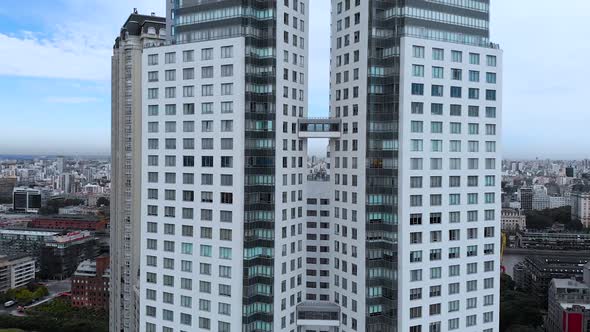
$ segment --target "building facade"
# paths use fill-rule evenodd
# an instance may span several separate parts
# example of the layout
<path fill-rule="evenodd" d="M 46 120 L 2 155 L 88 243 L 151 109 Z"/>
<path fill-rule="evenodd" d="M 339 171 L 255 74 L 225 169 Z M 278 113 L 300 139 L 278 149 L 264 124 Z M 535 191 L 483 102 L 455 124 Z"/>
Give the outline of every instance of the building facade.
<path fill-rule="evenodd" d="M 502 53 L 489 39 L 489 1 L 346 1 L 332 0 L 331 117 L 342 119 L 342 140 L 332 140 L 331 149 L 333 186 L 334 227 L 349 225 L 362 241 L 355 241 L 341 233 L 334 235 L 334 279 L 347 280 L 348 284 L 332 285 L 337 303 L 346 299 L 347 305 L 342 305 L 342 328 L 365 331 L 443 331 L 464 328 L 470 331 L 497 331 L 499 296 L 500 177 Z M 352 244 L 356 250 L 336 250 L 339 245 Z M 470 309 L 467 313 L 458 308 Z"/>
<path fill-rule="evenodd" d="M 519 191 L 521 209 L 526 212 L 533 210 L 533 189 L 529 187 L 521 187 Z"/>
<path fill-rule="evenodd" d="M 572 208 L 572 220 L 580 220 L 583 225 L 587 228 L 590 227 L 590 191 L 582 190 L 572 192 L 570 199 Z"/>
<path fill-rule="evenodd" d="M 40 269 L 39 274 L 42 279 L 63 280 L 72 276 L 81 262 L 89 259 L 93 259 L 98 256 L 98 248 L 97 239 L 89 231 L 79 231 L 62 235 L 54 236 L 47 241 L 41 251 L 40 258 Z"/>
<path fill-rule="evenodd" d="M 104 217 L 94 216 L 72 215 L 64 216 L 58 215 L 60 216 L 46 216 L 33 218 L 29 224 L 29 228 L 38 228 L 48 230 L 77 230 L 100 231 L 104 231 L 107 223 L 106 219 Z"/>
<path fill-rule="evenodd" d="M 112 276 L 109 319 L 110 323 L 110 332 L 133 332 L 138 330 L 138 285 L 140 229 L 141 167 L 142 76 L 141 63 L 143 49 L 146 45 L 162 42 L 166 37 L 164 17 L 140 15 L 135 11 L 122 26 L 120 35 L 116 40 L 113 48 L 111 84 L 112 98 L 111 154 L 112 160 L 112 172 L 110 208 L 110 228 L 111 276 Z"/>
<path fill-rule="evenodd" d="M 41 191 L 36 189 L 26 188 L 15 188 L 13 191 L 13 209 L 15 212 L 32 213 L 37 213 L 41 207 Z"/>
<path fill-rule="evenodd" d="M 149 49 L 144 52 L 144 109 L 147 115 L 143 121 L 143 190 L 142 209 L 141 328 L 151 331 L 166 329 L 178 331 L 194 328 L 224 331 L 274 331 L 296 329 L 296 307 L 305 297 L 305 201 L 304 197 L 307 150 L 304 140 L 298 138 L 297 120 L 307 116 L 307 84 L 308 14 L 306 1 L 205 1 L 188 1 L 172 3 L 174 45 Z M 153 300 L 161 296 L 176 298 L 178 305 Z M 181 253 L 175 259 L 172 252 Z"/>
<path fill-rule="evenodd" d="M 504 232 L 514 233 L 520 230 L 526 230 L 526 215 L 523 214 L 521 210 L 517 209 L 513 209 L 503 208 L 501 212 L 502 213 L 501 218 L 501 227 Z"/>
<path fill-rule="evenodd" d="M 88 308 L 107 311 L 109 308 L 109 288 L 110 280 L 109 257 L 105 256 L 92 260 L 86 260 L 79 264 L 71 279 L 72 305 L 75 307 Z"/>
<path fill-rule="evenodd" d="M 586 332 L 590 322 L 590 287 L 585 283 L 570 279 L 552 279 L 548 291 L 548 310 L 545 324 L 547 332 Z"/>
<path fill-rule="evenodd" d="M 497 45 L 489 43 L 489 1 L 387 1 L 333 0 L 330 119 L 307 119 L 308 1 L 268 1 L 232 0 L 210 1 L 187 0 L 167 3 L 172 44 L 144 49 L 142 60 L 142 118 L 140 330 L 149 332 L 212 329 L 220 331 L 367 331 L 372 332 L 465 330 L 495 332 L 499 325 L 500 185 L 502 54 Z M 316 137 L 330 138 L 330 182 L 307 181 L 307 140 Z"/>
<path fill-rule="evenodd" d="M 0 292 L 4 292 L 10 289 L 17 289 L 23 287 L 34 281 L 36 270 L 34 257 L 22 256 L 9 257 L 5 256 L 0 256 Z"/>

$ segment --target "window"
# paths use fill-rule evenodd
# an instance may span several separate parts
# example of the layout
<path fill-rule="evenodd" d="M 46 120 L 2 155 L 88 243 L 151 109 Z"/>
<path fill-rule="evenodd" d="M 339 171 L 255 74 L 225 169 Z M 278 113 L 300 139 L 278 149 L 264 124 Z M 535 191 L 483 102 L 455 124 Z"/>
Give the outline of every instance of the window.
<path fill-rule="evenodd" d="M 223 96 L 232 95 L 233 93 L 233 83 L 223 83 L 225 84 L 221 84 L 221 95 Z"/>
<path fill-rule="evenodd" d="M 487 65 L 491 67 L 496 67 L 497 63 L 497 60 L 496 56 L 491 55 L 487 55 Z"/>
<path fill-rule="evenodd" d="M 457 51 L 453 50 L 452 52 L 451 50 L 451 58 L 452 62 L 462 63 L 462 53 L 461 51 Z"/>
<path fill-rule="evenodd" d="M 174 64 L 176 61 L 176 53 L 172 52 L 168 53 L 165 53 L 165 63 L 168 64 Z"/>
<path fill-rule="evenodd" d="M 165 90 L 165 98 L 171 99 L 172 98 L 176 98 L 176 88 L 174 87 L 166 87 Z"/>
<path fill-rule="evenodd" d="M 451 86 L 451 90 L 450 90 L 452 99 L 453 98 L 461 98 L 462 96 L 462 88 L 460 87 L 455 86 Z"/>
<path fill-rule="evenodd" d="M 165 80 L 168 81 L 175 81 L 176 79 L 176 71 L 174 70 L 166 70 L 165 73 Z"/>
<path fill-rule="evenodd" d="M 233 76 L 233 65 L 222 65 L 221 68 L 221 76 L 224 77 L 229 77 Z"/>
<path fill-rule="evenodd" d="M 436 103 L 432 103 L 431 106 L 431 114 L 434 115 L 443 115 L 443 104 Z"/>
<path fill-rule="evenodd" d="M 222 102 L 221 105 L 221 113 L 233 113 L 233 102 Z"/>
<path fill-rule="evenodd" d="M 491 101 L 495 101 L 497 97 L 496 96 L 496 90 L 488 90 L 490 89 L 486 90 L 486 100 Z"/>
<path fill-rule="evenodd" d="M 444 50 L 442 49 L 437 48 L 433 48 L 432 53 L 433 60 L 442 61 L 444 60 Z"/>
<path fill-rule="evenodd" d="M 443 79 L 444 77 L 444 68 L 442 67 L 432 67 L 432 77 L 435 79 Z"/>
<path fill-rule="evenodd" d="M 148 55 L 148 64 L 149 66 L 158 65 L 158 54 L 152 54 Z"/>
<path fill-rule="evenodd" d="M 233 56 L 233 46 L 223 46 L 225 47 L 221 47 L 221 58 L 232 58 Z"/>
<path fill-rule="evenodd" d="M 481 72 L 477 71 L 470 70 L 469 73 L 469 81 L 472 82 L 479 82 L 480 80 L 480 73 Z"/>
<path fill-rule="evenodd" d="M 202 85 L 202 96 L 213 96 L 213 85 Z"/>
<path fill-rule="evenodd" d="M 471 53 L 469 54 L 470 64 L 475 65 L 479 65 L 480 63 L 480 54 L 475 53 Z"/>
<path fill-rule="evenodd" d="M 193 62 L 194 60 L 194 51 L 192 50 L 185 50 L 187 51 L 183 51 L 183 62 Z"/>
<path fill-rule="evenodd" d="M 420 102 L 412 102 L 411 105 L 411 113 L 414 114 L 423 114 L 424 104 Z"/>
<path fill-rule="evenodd" d="M 462 70 L 460 69 L 451 69 L 451 79 L 454 80 L 462 80 Z"/>
<path fill-rule="evenodd" d="M 148 73 L 148 82 L 158 82 L 158 71 L 151 71 L 149 72 Z"/>
<path fill-rule="evenodd" d="M 496 108 L 494 107 L 486 107 L 486 117 L 489 118 L 496 118 Z"/>
<path fill-rule="evenodd" d="M 414 44 L 413 49 L 413 54 L 414 58 L 424 58 L 425 54 L 425 48 L 421 46 L 415 46 Z"/>
<path fill-rule="evenodd" d="M 490 72 L 486 73 L 486 82 L 490 84 L 496 84 L 497 77 L 496 73 L 493 73 Z"/>
<path fill-rule="evenodd" d="M 422 65 L 413 65 L 413 73 L 414 77 L 424 77 L 424 66 Z"/>
<path fill-rule="evenodd" d="M 149 88 L 148 91 L 148 99 L 158 99 L 158 88 Z"/>
<path fill-rule="evenodd" d="M 194 97 L 194 86 L 184 86 L 183 89 L 183 97 Z"/>
<path fill-rule="evenodd" d="M 412 95 L 424 95 L 424 84 L 414 83 L 412 85 Z"/>
<path fill-rule="evenodd" d="M 443 91 L 444 89 L 442 85 L 432 85 L 431 90 L 431 94 L 432 96 L 441 97 L 443 96 Z"/>

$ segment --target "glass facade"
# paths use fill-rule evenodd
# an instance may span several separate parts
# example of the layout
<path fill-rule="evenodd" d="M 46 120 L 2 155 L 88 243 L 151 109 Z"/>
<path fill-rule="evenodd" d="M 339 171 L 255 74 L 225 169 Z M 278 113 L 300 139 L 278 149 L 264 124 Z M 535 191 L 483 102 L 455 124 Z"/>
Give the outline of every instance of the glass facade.
<path fill-rule="evenodd" d="M 262 131 L 250 126 L 245 130 L 245 174 L 244 239 L 243 286 L 242 331 L 273 331 L 274 286 L 275 208 L 275 157 L 276 89 L 276 1 L 239 0 L 175 0 L 172 12 L 174 39 L 176 43 L 185 43 L 226 38 L 245 37 L 245 53 L 243 57 L 246 69 L 245 86 L 245 123 L 261 122 L 269 124 L 267 130 Z"/>

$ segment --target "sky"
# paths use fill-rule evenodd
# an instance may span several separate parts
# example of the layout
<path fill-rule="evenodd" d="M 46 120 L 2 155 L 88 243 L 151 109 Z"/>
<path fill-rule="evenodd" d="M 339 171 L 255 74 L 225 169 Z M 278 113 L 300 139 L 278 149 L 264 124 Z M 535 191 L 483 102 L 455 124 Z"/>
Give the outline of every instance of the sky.
<path fill-rule="evenodd" d="M 0 1 L 0 154 L 108 154 L 110 149 L 110 59 L 113 43 L 122 25 L 135 6 L 142 13 L 164 14 L 165 0 L 29 0 L 29 1 Z M 503 147 L 505 158 L 590 158 L 590 108 L 586 98 L 590 92 L 587 84 L 590 73 L 588 58 L 590 51 L 590 0 L 567 0 L 561 6 L 550 0 L 492 0 L 491 35 L 494 42 L 499 43 L 504 51 Z M 330 0 L 311 0 L 309 96 L 310 116 L 326 116 L 328 111 L 329 79 L 329 26 Z M 325 144 L 316 142 L 315 149 L 322 148 Z"/>

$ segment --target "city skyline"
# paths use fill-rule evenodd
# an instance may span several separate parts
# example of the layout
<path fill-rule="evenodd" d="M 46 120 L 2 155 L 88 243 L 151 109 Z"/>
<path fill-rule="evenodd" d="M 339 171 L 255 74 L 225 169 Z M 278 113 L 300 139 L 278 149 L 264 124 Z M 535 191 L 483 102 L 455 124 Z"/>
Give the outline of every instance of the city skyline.
<path fill-rule="evenodd" d="M 0 84 L 5 92 L 5 108 L 4 121 L 13 124 L 0 133 L 0 154 L 108 154 L 110 131 L 109 121 L 110 107 L 109 79 L 110 75 L 108 57 L 111 52 L 113 35 L 118 33 L 118 23 L 138 5 L 129 0 L 106 3 L 88 1 L 83 4 L 70 0 L 63 0 L 49 4 L 39 1 L 31 8 L 13 4 L 9 8 L 0 6 L 0 46 L 3 63 L 11 64 L 0 69 Z M 590 3 L 582 1 L 571 1 L 566 8 L 556 8 L 548 3 L 525 1 L 515 4 L 505 0 L 497 0 L 492 3 L 492 20 L 491 29 L 494 42 L 500 42 L 504 50 L 508 50 L 505 59 L 505 84 L 504 107 L 507 111 L 504 120 L 504 157 L 509 158 L 588 158 L 581 142 L 588 141 L 590 135 L 583 126 L 590 116 L 575 106 L 583 104 L 583 78 L 589 74 L 589 68 L 580 65 L 590 46 L 572 41 L 581 40 L 583 32 L 588 30 L 582 13 L 590 9 Z M 311 47 L 313 56 L 310 60 L 310 116 L 326 116 L 328 112 L 329 84 L 329 21 L 321 18 L 329 14 L 329 1 L 311 3 L 310 15 Z M 140 13 L 164 15 L 163 1 L 144 1 L 138 9 Z M 100 12 L 105 13 L 91 22 L 84 21 L 84 12 Z M 326 146 L 318 145 L 309 149 L 316 154 Z M 543 58 L 564 60 L 548 64 Z M 547 40 L 551 40 L 558 47 L 548 47 Z M 556 24 L 546 25 L 548 16 Z M 58 18 L 65 15 L 69 17 L 68 22 Z M 43 62 L 36 58 L 39 53 L 44 56 Z M 18 144 L 10 138 L 19 136 Z"/>

